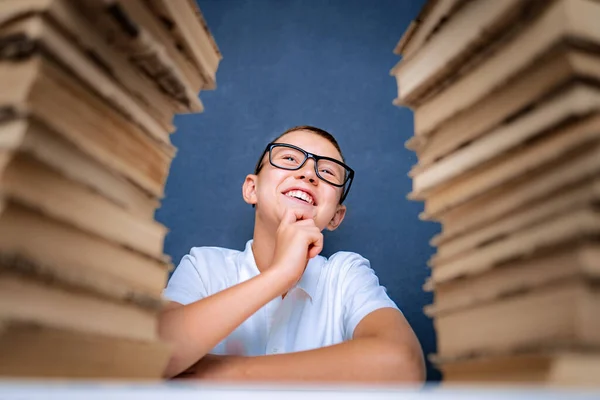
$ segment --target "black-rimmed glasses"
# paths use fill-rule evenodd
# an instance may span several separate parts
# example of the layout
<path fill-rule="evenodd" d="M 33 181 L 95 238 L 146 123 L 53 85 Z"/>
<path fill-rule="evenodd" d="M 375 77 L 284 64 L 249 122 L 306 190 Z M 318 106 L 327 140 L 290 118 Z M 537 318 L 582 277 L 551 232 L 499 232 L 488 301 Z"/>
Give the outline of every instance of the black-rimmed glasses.
<path fill-rule="evenodd" d="M 316 175 L 323 181 L 336 187 L 345 187 L 340 200 L 342 204 L 348 193 L 354 177 L 354 172 L 349 166 L 333 158 L 316 155 L 308 152 L 298 147 L 289 144 L 281 143 L 270 143 L 260 157 L 255 170 L 255 174 L 259 173 L 262 167 L 262 160 L 267 151 L 269 154 L 269 160 L 270 164 L 277 168 L 288 170 L 297 170 L 303 167 L 309 158 L 313 158 L 314 162 Z"/>

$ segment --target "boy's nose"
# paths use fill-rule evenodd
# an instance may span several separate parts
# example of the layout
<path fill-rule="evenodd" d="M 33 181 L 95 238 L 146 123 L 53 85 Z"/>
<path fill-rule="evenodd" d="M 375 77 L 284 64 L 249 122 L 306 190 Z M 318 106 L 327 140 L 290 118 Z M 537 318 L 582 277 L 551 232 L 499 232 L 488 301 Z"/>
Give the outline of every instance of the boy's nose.
<path fill-rule="evenodd" d="M 315 172 L 315 160 L 308 159 L 304 165 L 297 171 L 297 179 L 307 180 L 311 183 L 315 184 L 319 182 Z"/>

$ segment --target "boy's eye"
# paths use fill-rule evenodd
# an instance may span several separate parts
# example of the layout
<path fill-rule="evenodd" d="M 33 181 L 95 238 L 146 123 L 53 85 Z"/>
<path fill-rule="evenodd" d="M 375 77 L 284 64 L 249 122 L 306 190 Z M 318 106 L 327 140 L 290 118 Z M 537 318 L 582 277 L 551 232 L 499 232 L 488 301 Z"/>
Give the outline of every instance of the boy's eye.
<path fill-rule="evenodd" d="M 331 161 L 327 160 L 321 159 L 318 165 L 319 173 L 327 179 L 329 179 L 334 182 L 337 183 L 344 174 L 344 169 L 339 165 Z"/>
<path fill-rule="evenodd" d="M 296 155 L 292 154 L 283 154 L 278 157 L 282 162 L 283 162 L 287 164 L 297 164 L 298 162 L 298 158 Z"/>
<path fill-rule="evenodd" d="M 324 168 L 326 169 L 321 169 L 321 172 L 332 176 L 335 176 L 335 172 L 329 169 L 328 169 Z"/>

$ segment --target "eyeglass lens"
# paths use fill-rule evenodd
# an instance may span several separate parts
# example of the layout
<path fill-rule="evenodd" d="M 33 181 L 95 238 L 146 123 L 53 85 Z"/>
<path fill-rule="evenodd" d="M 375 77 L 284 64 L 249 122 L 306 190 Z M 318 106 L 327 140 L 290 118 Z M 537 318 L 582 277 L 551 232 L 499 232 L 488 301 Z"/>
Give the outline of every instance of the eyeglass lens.
<path fill-rule="evenodd" d="M 271 150 L 271 162 L 276 166 L 283 169 L 298 169 L 300 165 L 302 165 L 306 159 L 306 155 L 302 151 L 292 148 L 284 146 L 274 146 Z M 347 173 L 346 168 L 339 164 L 330 160 L 323 159 L 319 159 L 317 163 L 318 176 L 325 181 L 337 185 L 343 185 L 345 182 Z"/>

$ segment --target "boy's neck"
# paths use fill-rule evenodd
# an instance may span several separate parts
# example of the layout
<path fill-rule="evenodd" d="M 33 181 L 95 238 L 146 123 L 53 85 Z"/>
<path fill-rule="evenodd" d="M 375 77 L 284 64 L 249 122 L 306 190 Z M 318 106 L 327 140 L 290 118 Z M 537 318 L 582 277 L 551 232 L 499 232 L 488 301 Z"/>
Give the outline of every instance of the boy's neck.
<path fill-rule="evenodd" d="M 252 250 L 257 267 L 261 273 L 267 270 L 271 265 L 273 260 L 276 241 L 276 234 L 270 230 L 258 221 L 255 224 L 253 237 Z"/>

